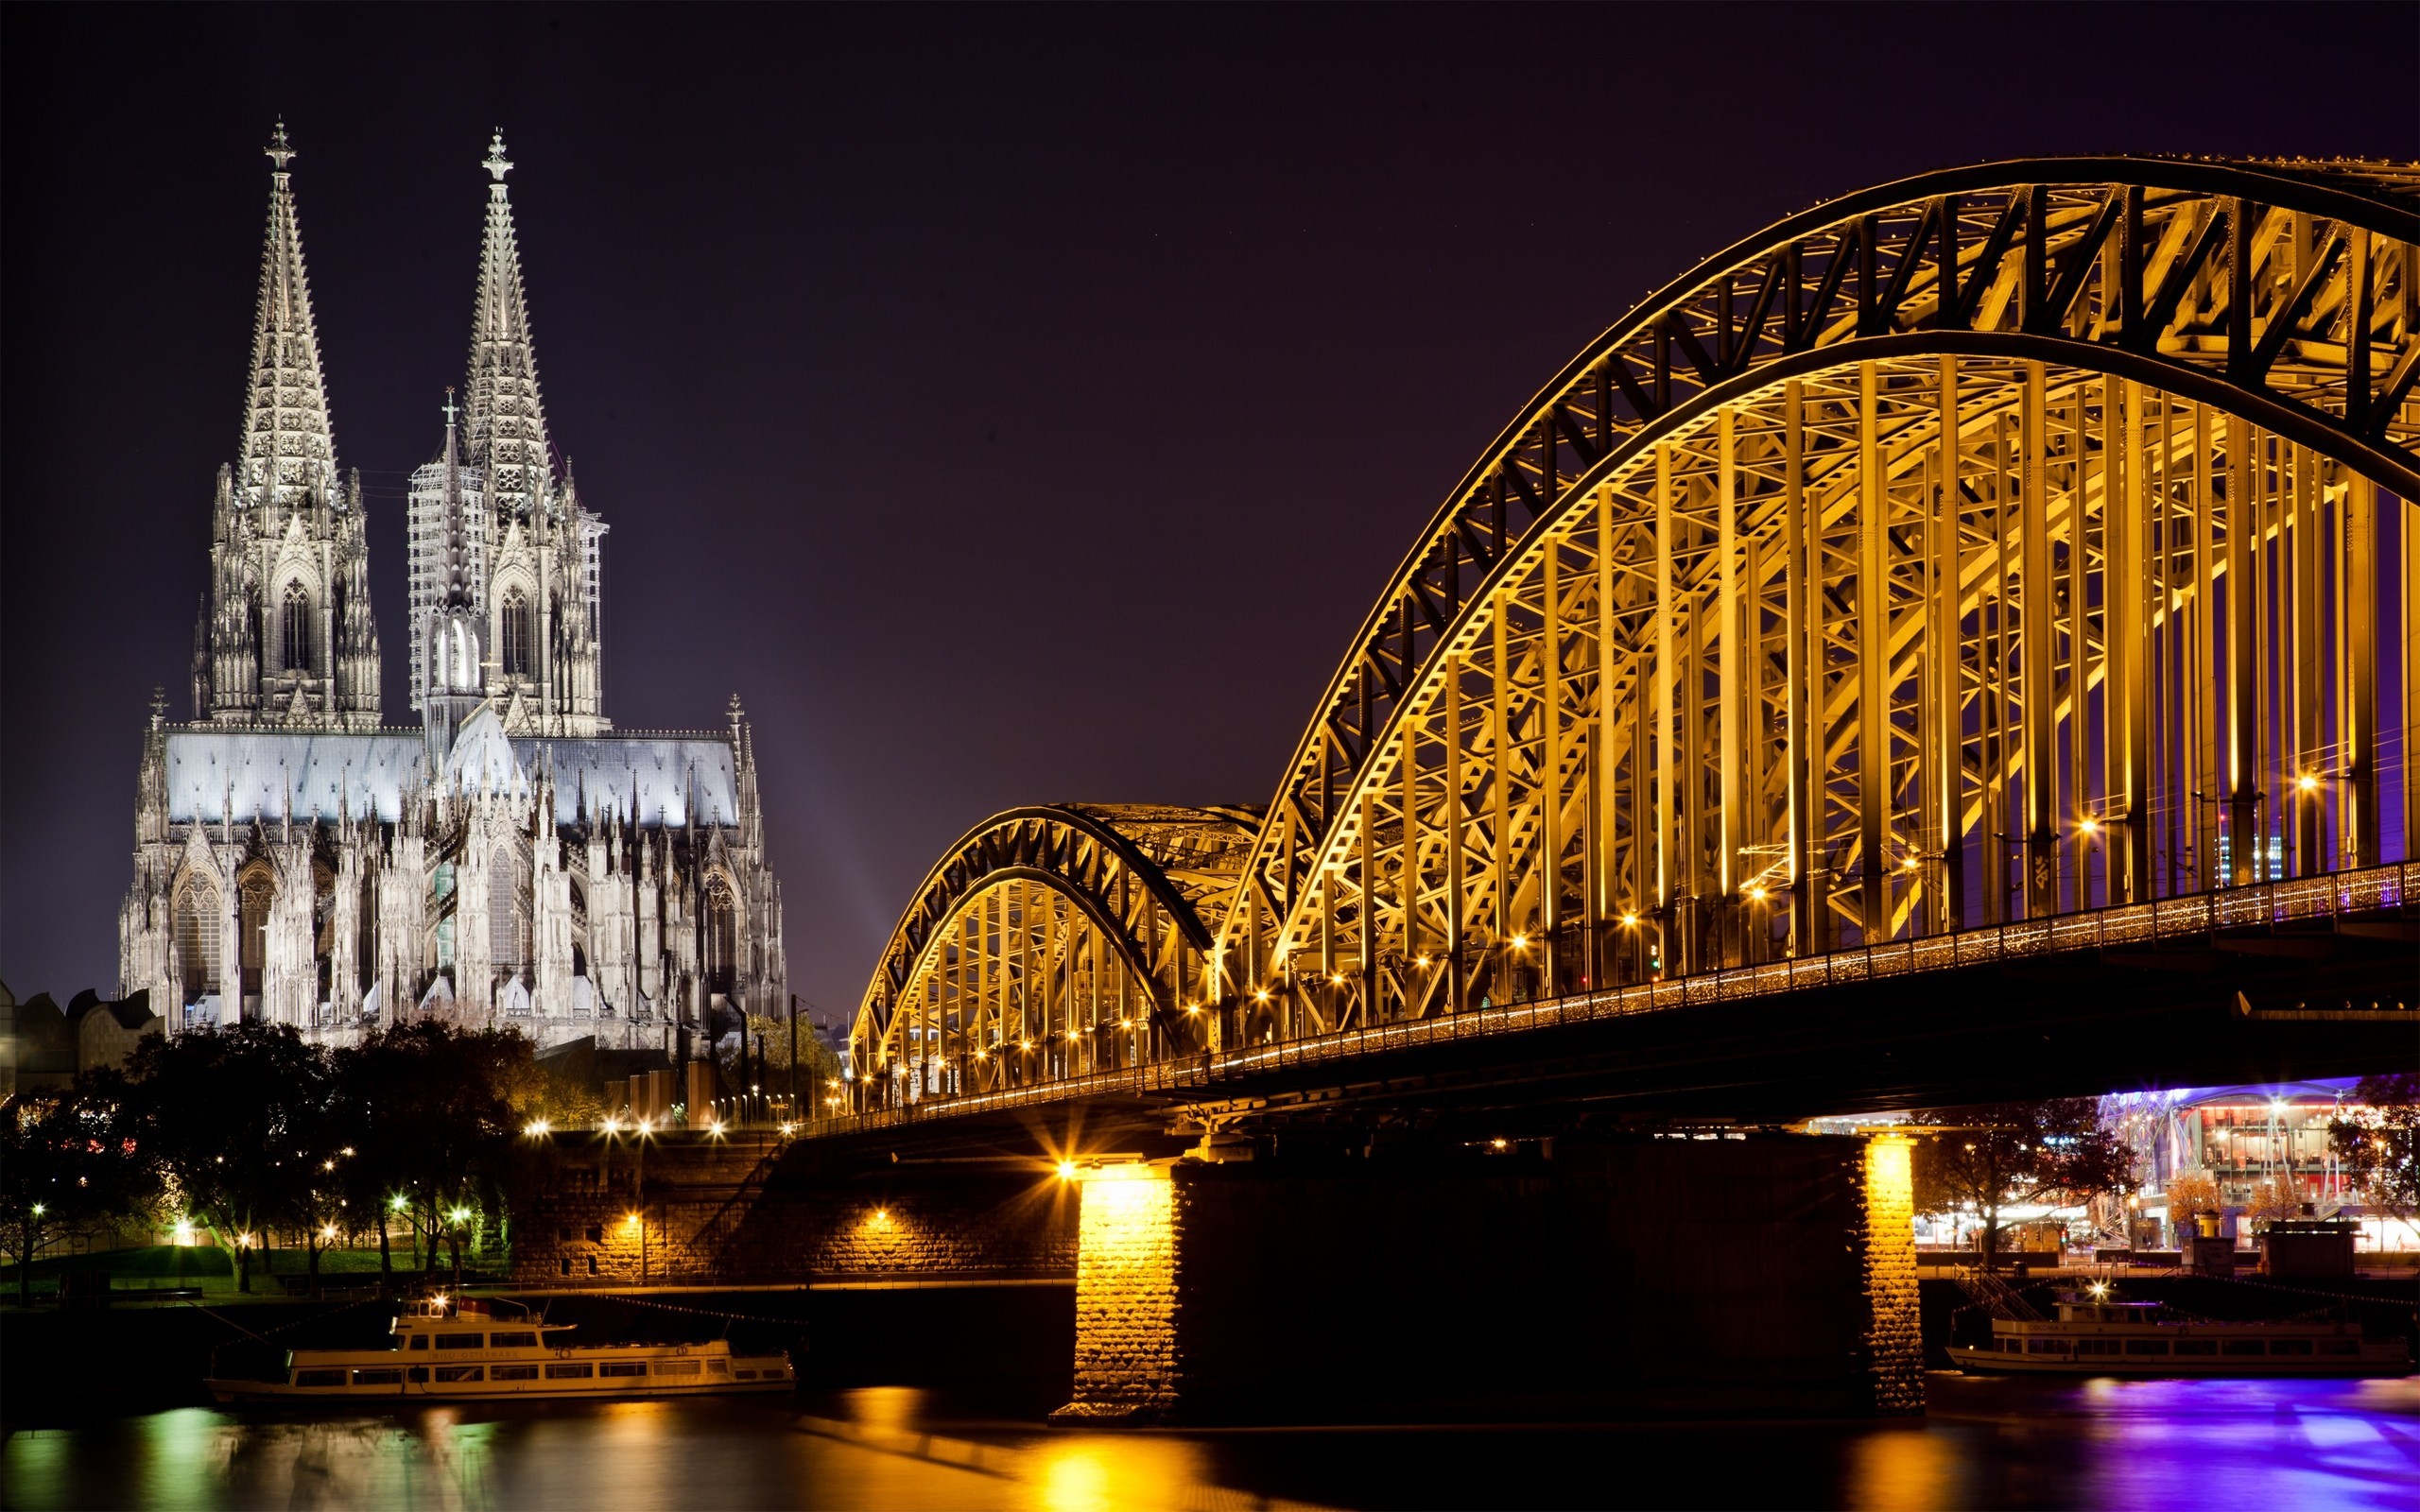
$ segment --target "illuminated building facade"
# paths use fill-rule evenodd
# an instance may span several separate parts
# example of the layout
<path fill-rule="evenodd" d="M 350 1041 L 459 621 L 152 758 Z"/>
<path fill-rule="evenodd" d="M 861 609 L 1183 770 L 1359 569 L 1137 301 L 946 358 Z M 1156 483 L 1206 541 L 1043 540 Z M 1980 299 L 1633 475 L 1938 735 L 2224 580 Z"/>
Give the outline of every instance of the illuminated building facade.
<path fill-rule="evenodd" d="M 319 1038 L 343 1038 L 419 1013 L 520 1028 L 544 1044 L 587 1036 L 623 1046 L 712 1040 L 736 1011 L 770 1014 L 787 1003 L 779 886 L 769 868 L 751 730 L 735 696 L 720 730 L 617 732 L 602 707 L 601 519 L 582 507 L 554 455 L 543 408 L 500 136 L 483 164 L 491 179 L 463 403 L 448 395 L 440 457 L 414 472 L 409 505 L 413 727 L 382 722 L 379 638 L 368 592 L 365 501 L 357 479 L 338 472 L 282 126 L 268 151 L 274 168 L 243 435 L 216 489 L 210 595 L 196 631 L 192 724 L 173 725 L 156 699 L 139 774 L 134 880 L 121 909 L 121 993 L 148 992 L 173 1032 L 242 1019 L 293 1024 Z"/>

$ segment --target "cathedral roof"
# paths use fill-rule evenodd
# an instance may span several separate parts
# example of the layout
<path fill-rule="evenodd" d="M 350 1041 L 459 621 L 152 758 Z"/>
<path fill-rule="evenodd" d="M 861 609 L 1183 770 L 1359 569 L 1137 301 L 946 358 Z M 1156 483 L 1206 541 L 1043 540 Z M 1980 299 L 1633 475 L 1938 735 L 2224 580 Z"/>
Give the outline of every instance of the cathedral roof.
<path fill-rule="evenodd" d="M 171 822 L 280 820 L 290 806 L 295 818 L 350 816 L 395 822 L 408 798 L 416 802 L 424 787 L 424 734 L 417 729 L 358 733 L 233 730 L 188 727 L 165 734 L 166 795 Z M 735 750 L 728 735 L 700 733 L 582 738 L 526 737 L 509 741 L 510 754 L 524 774 L 552 777 L 556 822 L 574 824 L 584 808 L 591 817 L 612 813 L 646 827 L 677 827 L 696 823 L 735 825 L 739 812 Z"/>
<path fill-rule="evenodd" d="M 502 720 L 492 703 L 482 703 L 457 732 L 446 761 L 447 780 L 467 792 L 512 792 L 527 784 L 527 773 L 504 730 Z"/>
<path fill-rule="evenodd" d="M 499 131 L 484 164 L 492 178 L 476 289 L 467 383 L 467 438 L 471 460 L 486 469 L 491 506 L 525 514 L 543 502 L 552 472 L 550 443 L 543 407 L 513 217 L 503 177 L 511 169 Z"/>
<path fill-rule="evenodd" d="M 236 465 L 237 490 L 247 503 L 294 503 L 317 490 L 335 491 L 336 465 L 331 423 L 287 162 L 295 156 L 281 122 L 267 153 L 274 166 L 243 427 Z"/>

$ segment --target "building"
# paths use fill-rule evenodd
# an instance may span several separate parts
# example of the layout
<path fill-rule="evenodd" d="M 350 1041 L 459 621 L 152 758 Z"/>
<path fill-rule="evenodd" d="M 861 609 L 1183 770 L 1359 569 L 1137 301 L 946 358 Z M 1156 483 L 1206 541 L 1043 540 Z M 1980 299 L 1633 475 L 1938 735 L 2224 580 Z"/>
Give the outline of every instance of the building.
<path fill-rule="evenodd" d="M 2218 1087 L 2114 1095 L 2103 1102 L 2103 1118 L 2127 1143 L 2142 1190 L 2134 1197 L 2130 1218 L 2148 1240 L 2175 1246 L 2191 1228 L 2192 1213 L 2173 1211 L 2169 1195 L 2180 1177 L 2205 1177 L 2218 1192 L 2222 1230 L 2249 1242 L 2262 1197 L 2308 1204 L 2317 1216 L 2344 1215 L 2361 1220 L 2364 1248 L 2407 1249 L 2420 1243 L 2411 1222 L 2368 1211 L 2359 1186 L 2338 1160 L 2331 1126 L 2360 1112 L 2354 1078 L 2335 1078 L 2256 1086 Z"/>
<path fill-rule="evenodd" d="M 295 156 L 281 126 L 271 145 L 270 203 L 242 436 L 215 489 L 210 588 L 195 633 L 191 723 L 173 723 L 156 697 L 139 767 L 133 883 L 122 906 L 120 992 L 162 1007 L 169 1034 L 243 1019 L 292 1024 L 323 1040 L 431 1013 L 472 1026 L 515 1025 L 544 1046 L 591 1036 L 606 1046 L 702 1051 L 740 1011 L 771 1015 L 787 1005 L 780 889 L 769 868 L 752 732 L 735 696 L 719 730 L 617 731 L 603 712 L 601 544 L 607 529 L 557 464 L 544 416 L 500 135 L 482 165 L 490 178 L 465 384 L 446 396 L 437 457 L 415 472 L 409 497 L 412 726 L 384 722 L 379 632 L 367 586 L 366 502 L 357 478 L 338 469 L 287 163 Z"/>

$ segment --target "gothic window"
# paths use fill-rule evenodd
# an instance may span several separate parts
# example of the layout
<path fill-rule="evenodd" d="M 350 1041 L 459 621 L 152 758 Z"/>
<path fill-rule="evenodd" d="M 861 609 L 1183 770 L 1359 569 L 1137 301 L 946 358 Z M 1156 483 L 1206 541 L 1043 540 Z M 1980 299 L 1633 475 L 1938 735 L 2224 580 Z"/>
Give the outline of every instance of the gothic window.
<path fill-rule="evenodd" d="M 197 878 L 190 881 L 177 900 L 175 914 L 175 944 L 183 1002 L 190 1003 L 217 988 L 220 970 L 219 952 L 221 926 L 216 891 Z"/>
<path fill-rule="evenodd" d="M 308 591 L 298 581 L 289 583 L 284 597 L 281 617 L 281 667 L 289 671 L 308 671 L 311 665 L 310 604 Z"/>
<path fill-rule="evenodd" d="M 735 987 L 736 960 L 736 909 L 726 881 L 717 873 L 709 883 L 705 902 L 704 973 L 708 991 L 730 994 Z"/>
<path fill-rule="evenodd" d="M 531 646 L 532 627 L 527 600 L 517 588 L 508 593 L 502 604 L 499 630 L 502 669 L 507 675 L 527 676 L 532 674 L 534 659 Z"/>
<path fill-rule="evenodd" d="M 242 996 L 257 996 L 261 991 L 262 972 L 266 956 L 266 939 L 276 889 L 266 869 L 256 869 L 245 876 L 240 885 L 240 935 L 239 954 Z"/>
<path fill-rule="evenodd" d="M 491 857 L 488 879 L 491 963 L 498 971 L 518 972 L 527 963 L 529 937 L 526 895 L 527 890 L 516 853 L 509 847 L 499 847 Z"/>

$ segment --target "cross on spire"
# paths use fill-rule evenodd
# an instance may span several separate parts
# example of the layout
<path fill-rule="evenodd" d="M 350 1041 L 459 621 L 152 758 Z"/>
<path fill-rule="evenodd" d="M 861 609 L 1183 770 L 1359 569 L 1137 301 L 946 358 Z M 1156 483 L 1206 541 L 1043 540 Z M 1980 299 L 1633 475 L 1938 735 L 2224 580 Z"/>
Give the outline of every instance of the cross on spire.
<path fill-rule="evenodd" d="M 276 172 L 285 173 L 288 161 L 299 154 L 291 147 L 281 118 L 275 126 L 271 142 L 264 154 L 272 161 Z"/>
<path fill-rule="evenodd" d="M 494 183 L 501 185 L 507 173 L 514 166 L 507 158 L 500 127 L 493 133 L 490 152 L 482 165 L 489 171 Z"/>

